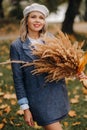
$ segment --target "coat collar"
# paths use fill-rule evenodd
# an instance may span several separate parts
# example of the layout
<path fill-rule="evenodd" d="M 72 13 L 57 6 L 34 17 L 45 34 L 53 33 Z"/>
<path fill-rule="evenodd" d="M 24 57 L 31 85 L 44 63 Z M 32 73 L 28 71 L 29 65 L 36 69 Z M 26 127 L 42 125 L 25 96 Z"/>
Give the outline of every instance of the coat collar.
<path fill-rule="evenodd" d="M 32 55 L 32 52 L 29 46 L 30 46 L 31 43 L 28 37 L 26 40 L 22 45 L 23 45 L 23 49 L 26 55 L 32 59 L 35 59 L 35 57 L 36 56 Z"/>

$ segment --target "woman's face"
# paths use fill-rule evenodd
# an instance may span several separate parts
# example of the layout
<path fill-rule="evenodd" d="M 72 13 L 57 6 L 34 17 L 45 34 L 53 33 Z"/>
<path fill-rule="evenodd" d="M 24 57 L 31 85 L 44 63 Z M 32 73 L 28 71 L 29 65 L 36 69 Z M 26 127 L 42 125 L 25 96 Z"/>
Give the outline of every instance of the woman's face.
<path fill-rule="evenodd" d="M 28 31 L 39 32 L 41 29 L 42 31 L 42 29 L 45 24 L 45 16 L 41 13 L 37 11 L 34 11 L 30 13 L 28 17 L 28 24 L 27 22 L 28 26 Z"/>

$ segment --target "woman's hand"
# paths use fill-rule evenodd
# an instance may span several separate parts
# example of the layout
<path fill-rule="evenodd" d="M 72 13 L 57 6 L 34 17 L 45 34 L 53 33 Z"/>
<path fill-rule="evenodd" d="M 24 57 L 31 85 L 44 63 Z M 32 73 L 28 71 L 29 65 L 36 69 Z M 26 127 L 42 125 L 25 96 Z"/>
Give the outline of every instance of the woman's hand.
<path fill-rule="evenodd" d="M 82 83 L 85 88 L 87 89 L 87 76 L 83 73 L 85 72 L 80 72 L 82 73 L 78 73 L 77 76 Z"/>
<path fill-rule="evenodd" d="M 34 126 L 34 123 L 32 115 L 29 109 L 25 109 L 27 110 L 24 110 L 24 119 L 27 124 L 32 127 Z"/>

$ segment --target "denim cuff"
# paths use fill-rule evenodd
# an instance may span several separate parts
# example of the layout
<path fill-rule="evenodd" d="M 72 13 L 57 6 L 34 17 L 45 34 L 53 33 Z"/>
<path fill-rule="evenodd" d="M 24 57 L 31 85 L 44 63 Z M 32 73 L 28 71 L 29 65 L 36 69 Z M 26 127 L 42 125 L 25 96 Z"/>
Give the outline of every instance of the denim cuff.
<path fill-rule="evenodd" d="M 29 105 L 28 104 L 24 104 L 20 106 L 20 109 L 24 110 L 29 109 Z"/>
<path fill-rule="evenodd" d="M 28 104 L 28 99 L 25 97 L 24 97 L 20 99 L 19 98 L 18 103 L 19 105 Z"/>

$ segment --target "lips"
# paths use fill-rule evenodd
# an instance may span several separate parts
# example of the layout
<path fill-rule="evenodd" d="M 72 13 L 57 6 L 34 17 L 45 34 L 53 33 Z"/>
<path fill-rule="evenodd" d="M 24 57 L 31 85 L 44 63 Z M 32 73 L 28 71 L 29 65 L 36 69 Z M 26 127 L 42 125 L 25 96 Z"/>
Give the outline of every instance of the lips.
<path fill-rule="evenodd" d="M 40 24 L 34 24 L 34 27 L 38 27 L 36 28 L 40 27 Z"/>

